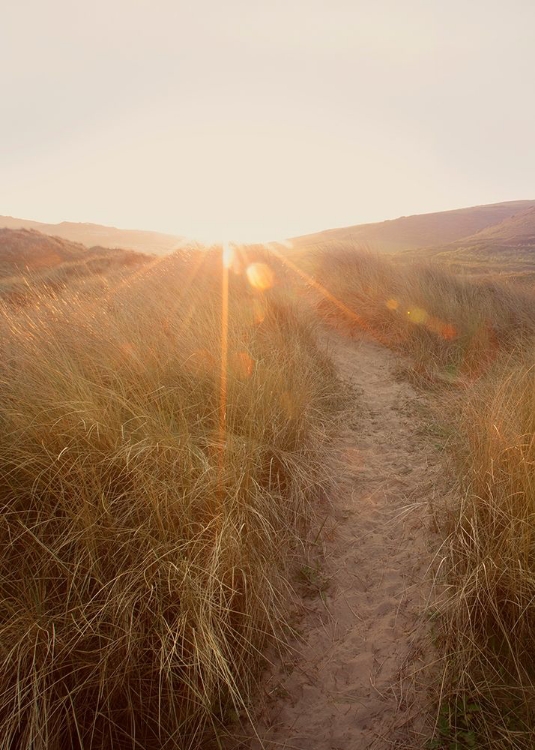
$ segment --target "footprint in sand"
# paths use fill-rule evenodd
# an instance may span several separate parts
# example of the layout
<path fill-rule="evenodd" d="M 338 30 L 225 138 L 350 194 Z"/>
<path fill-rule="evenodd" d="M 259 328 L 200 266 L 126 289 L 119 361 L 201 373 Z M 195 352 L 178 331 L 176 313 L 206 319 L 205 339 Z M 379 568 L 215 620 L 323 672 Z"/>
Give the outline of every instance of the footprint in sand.
<path fill-rule="evenodd" d="M 325 575 L 331 582 L 325 598 L 309 605 L 300 626 L 304 638 L 296 646 L 298 657 L 291 673 L 286 675 L 278 664 L 265 676 L 265 694 L 281 696 L 270 700 L 256 723 L 257 738 L 248 744 L 250 750 L 268 749 L 307 750 L 380 750 L 408 748 L 422 750 L 431 734 L 431 709 L 426 710 L 426 688 L 417 689 L 412 676 L 422 668 L 425 654 L 431 654 L 423 611 L 430 586 L 426 573 L 432 558 L 429 513 L 424 502 L 424 490 L 440 480 L 440 461 L 434 443 L 427 441 L 415 403 L 422 400 L 407 383 L 395 378 L 400 365 L 397 356 L 370 340 L 349 341 L 334 333 L 328 333 L 324 342 L 348 384 L 359 396 L 354 403 L 355 416 L 346 420 L 338 445 L 347 469 L 342 489 L 332 501 L 337 532 L 325 540 Z"/>

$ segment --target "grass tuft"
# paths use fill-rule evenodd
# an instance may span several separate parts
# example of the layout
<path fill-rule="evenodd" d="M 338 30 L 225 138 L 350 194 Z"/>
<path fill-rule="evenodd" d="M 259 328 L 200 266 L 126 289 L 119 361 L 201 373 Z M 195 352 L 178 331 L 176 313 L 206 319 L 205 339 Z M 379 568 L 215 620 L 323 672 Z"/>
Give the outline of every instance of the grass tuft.
<path fill-rule="evenodd" d="M 3 302 L 0 308 L 0 589 L 0 749 L 62 750 L 66 748 L 193 748 L 223 729 L 226 719 L 246 708 L 267 640 L 281 637 L 292 573 L 299 563 L 317 489 L 328 481 L 328 438 L 338 401 L 332 366 L 315 346 L 314 322 L 299 315 L 284 289 L 254 290 L 244 276 L 223 269 L 218 251 L 160 259 L 113 283 L 95 285 L 96 295 L 83 286 L 44 292 L 24 306 Z"/>

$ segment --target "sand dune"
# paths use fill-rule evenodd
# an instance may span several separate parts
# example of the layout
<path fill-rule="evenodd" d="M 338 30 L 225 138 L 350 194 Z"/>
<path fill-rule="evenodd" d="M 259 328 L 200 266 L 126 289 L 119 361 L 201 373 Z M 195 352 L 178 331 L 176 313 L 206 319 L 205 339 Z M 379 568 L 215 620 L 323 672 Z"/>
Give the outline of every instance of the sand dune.
<path fill-rule="evenodd" d="M 433 659 L 427 624 L 423 614 L 430 588 L 429 569 L 437 540 L 431 529 L 433 495 L 444 488 L 442 458 L 422 425 L 423 396 L 395 375 L 400 361 L 392 352 L 363 337 L 356 342 L 331 332 L 325 342 L 347 386 L 358 396 L 338 440 L 344 475 L 340 490 L 332 499 L 324 542 L 323 595 L 304 599 L 300 608 L 302 640 L 295 644 L 295 657 L 283 662 L 277 659 L 263 683 L 264 697 L 255 728 L 259 735 L 247 747 L 310 750 L 385 750 L 391 747 L 421 749 L 432 734 L 423 667 Z"/>

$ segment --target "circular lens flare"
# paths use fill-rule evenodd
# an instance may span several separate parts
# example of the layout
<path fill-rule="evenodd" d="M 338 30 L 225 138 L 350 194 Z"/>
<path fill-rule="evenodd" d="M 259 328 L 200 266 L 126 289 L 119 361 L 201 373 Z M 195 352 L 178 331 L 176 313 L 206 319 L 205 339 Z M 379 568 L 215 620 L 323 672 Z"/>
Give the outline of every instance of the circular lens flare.
<path fill-rule="evenodd" d="M 267 264 L 259 262 L 256 262 L 249 265 L 246 270 L 246 275 L 248 280 L 252 287 L 261 291 L 264 291 L 273 287 L 275 280 L 275 275 L 272 269 Z"/>

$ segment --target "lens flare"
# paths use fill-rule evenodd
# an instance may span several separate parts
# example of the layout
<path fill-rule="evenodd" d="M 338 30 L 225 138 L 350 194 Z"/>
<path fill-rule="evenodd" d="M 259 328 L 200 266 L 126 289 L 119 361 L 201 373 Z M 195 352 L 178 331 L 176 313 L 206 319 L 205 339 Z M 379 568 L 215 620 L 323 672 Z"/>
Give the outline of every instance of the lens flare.
<path fill-rule="evenodd" d="M 219 403 L 218 466 L 218 483 L 216 497 L 219 510 L 222 505 L 224 493 L 224 477 L 226 446 L 227 438 L 226 430 L 227 408 L 228 355 L 228 327 L 229 305 L 229 268 L 223 264 L 221 271 L 221 298 L 222 302 L 221 311 L 221 340 L 220 363 L 220 394 Z"/>
<path fill-rule="evenodd" d="M 228 270 L 233 264 L 235 256 L 235 250 L 233 246 L 228 243 L 224 243 L 222 251 L 222 258 L 223 266 Z"/>
<path fill-rule="evenodd" d="M 272 288 L 275 282 L 275 275 L 272 269 L 267 264 L 259 262 L 255 262 L 248 266 L 246 270 L 246 275 L 248 280 L 252 287 L 261 291 L 264 291 Z"/>
<path fill-rule="evenodd" d="M 407 313 L 410 317 L 411 321 L 416 324 L 425 324 L 429 317 L 428 313 L 424 309 L 417 307 L 410 309 Z"/>
<path fill-rule="evenodd" d="M 255 324 L 261 324 L 264 320 L 266 318 L 267 310 L 265 301 L 259 297 L 252 300 L 252 308 L 253 320 Z"/>
<path fill-rule="evenodd" d="M 448 340 L 452 340 L 457 337 L 457 332 L 454 326 L 450 324 L 444 324 L 441 329 L 441 333 L 444 339 Z"/>
<path fill-rule="evenodd" d="M 235 353 L 234 354 L 232 360 L 232 367 L 234 375 L 241 380 L 246 380 L 253 374 L 254 368 L 254 361 L 246 351 L 240 351 Z"/>

